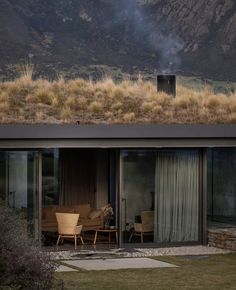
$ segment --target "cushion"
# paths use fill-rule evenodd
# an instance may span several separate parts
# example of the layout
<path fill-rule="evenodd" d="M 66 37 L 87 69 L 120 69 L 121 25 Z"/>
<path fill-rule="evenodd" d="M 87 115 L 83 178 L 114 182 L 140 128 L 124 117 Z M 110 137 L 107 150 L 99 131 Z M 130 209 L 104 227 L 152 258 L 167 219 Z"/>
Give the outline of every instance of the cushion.
<path fill-rule="evenodd" d="M 88 216 L 91 210 L 90 204 L 83 204 L 81 205 L 75 205 L 73 206 L 74 210 L 75 213 L 79 213 L 80 214 L 80 218 L 84 217 L 83 218 L 89 217 Z"/>
<path fill-rule="evenodd" d="M 101 216 L 102 212 L 102 210 L 100 209 L 95 209 L 93 210 L 89 213 L 88 218 L 90 218 L 92 220 Z"/>
<path fill-rule="evenodd" d="M 85 229 L 85 227 L 94 226 L 101 226 L 101 220 L 98 218 L 92 220 L 90 219 L 83 218 L 79 220 L 79 224 L 82 224 Z"/>
<path fill-rule="evenodd" d="M 65 206 L 61 205 L 63 206 L 57 206 L 54 211 L 54 212 L 65 213 L 74 213 L 74 207 L 72 206 Z"/>

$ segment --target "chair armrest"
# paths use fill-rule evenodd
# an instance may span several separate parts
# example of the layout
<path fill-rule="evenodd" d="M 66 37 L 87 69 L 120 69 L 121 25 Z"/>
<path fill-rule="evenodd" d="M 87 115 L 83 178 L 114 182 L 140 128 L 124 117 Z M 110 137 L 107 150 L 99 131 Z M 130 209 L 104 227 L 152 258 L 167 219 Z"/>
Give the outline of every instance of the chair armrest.
<path fill-rule="evenodd" d="M 76 226 L 75 233 L 77 235 L 79 235 L 81 233 L 83 225 L 78 225 L 80 226 Z"/>

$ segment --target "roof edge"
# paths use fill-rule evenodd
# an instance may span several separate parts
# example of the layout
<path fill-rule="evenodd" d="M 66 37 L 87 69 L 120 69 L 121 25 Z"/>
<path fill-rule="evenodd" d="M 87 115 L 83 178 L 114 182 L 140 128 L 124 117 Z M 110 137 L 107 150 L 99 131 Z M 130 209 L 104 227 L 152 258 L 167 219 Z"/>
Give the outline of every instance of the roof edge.
<path fill-rule="evenodd" d="M 12 125 L 0 125 L 0 140 L 8 140 L 12 139 L 16 140 L 33 139 L 159 139 L 194 138 L 236 138 L 236 124 L 187 124 L 189 125 L 181 124 L 125 124 L 127 125 L 111 124 L 84 125 L 76 124 L 14 124 Z"/>

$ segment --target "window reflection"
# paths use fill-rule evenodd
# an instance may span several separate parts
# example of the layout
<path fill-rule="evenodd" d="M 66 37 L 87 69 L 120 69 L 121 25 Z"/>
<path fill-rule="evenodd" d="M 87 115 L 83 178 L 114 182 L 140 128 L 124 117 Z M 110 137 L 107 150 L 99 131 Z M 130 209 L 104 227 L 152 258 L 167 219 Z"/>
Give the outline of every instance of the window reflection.
<path fill-rule="evenodd" d="M 43 206 L 53 205 L 57 205 L 59 201 L 59 184 L 58 180 L 59 176 L 59 150 L 57 149 L 47 149 L 49 150 L 44 150 L 42 154 L 42 198 Z"/>
<path fill-rule="evenodd" d="M 200 157 L 199 150 L 179 149 L 181 150 L 124 150 L 121 154 L 121 224 L 124 242 L 158 242 L 162 243 L 199 241 L 199 171 Z"/>
<path fill-rule="evenodd" d="M 208 150 L 208 217 L 209 221 L 221 222 L 226 223 L 232 224 L 236 224 L 236 148 L 216 148 Z"/>

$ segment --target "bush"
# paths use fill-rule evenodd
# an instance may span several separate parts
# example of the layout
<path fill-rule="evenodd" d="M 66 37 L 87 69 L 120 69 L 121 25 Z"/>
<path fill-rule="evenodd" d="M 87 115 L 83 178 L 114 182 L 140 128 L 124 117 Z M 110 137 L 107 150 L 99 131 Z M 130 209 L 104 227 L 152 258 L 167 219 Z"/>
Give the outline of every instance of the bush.
<path fill-rule="evenodd" d="M 32 289 L 30 290 L 39 289 L 51 289 L 53 282 L 54 273 L 56 266 L 52 262 L 48 253 L 41 251 L 40 245 L 33 240 L 27 237 L 23 225 L 23 221 L 21 216 L 10 209 L 0 205 L 0 286 L 9 286 L 9 289 Z"/>

